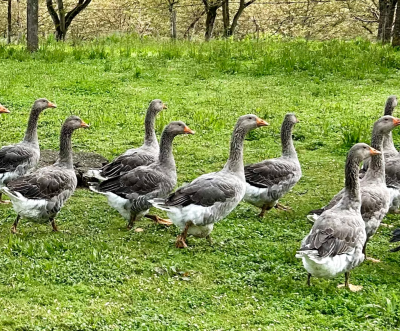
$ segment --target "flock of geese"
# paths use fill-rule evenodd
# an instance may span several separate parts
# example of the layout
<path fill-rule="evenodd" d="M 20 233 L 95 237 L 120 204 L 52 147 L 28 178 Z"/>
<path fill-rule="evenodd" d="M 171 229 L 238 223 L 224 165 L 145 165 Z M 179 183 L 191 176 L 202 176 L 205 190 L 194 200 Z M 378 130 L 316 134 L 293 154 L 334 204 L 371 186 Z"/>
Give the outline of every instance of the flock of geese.
<path fill-rule="evenodd" d="M 174 121 L 165 126 L 159 144 L 155 131 L 156 115 L 167 107 L 158 99 L 151 102 L 146 114 L 144 143 L 141 147 L 130 149 L 102 168 L 89 170 L 87 176 L 98 181 L 91 183 L 90 189 L 107 197 L 109 205 L 117 210 L 128 222 L 129 230 L 142 216 L 162 225 L 175 224 L 181 231 L 176 240 L 176 248 L 187 248 L 186 237 L 191 235 L 209 240 L 214 224 L 223 219 L 243 200 L 260 208 L 260 218 L 271 208 L 290 210 L 277 202 L 295 186 L 302 176 L 301 168 L 292 139 L 292 131 L 298 120 L 293 113 L 286 114 L 281 127 L 282 156 L 243 166 L 243 145 L 246 134 L 252 130 L 269 124 L 251 113 L 238 118 L 231 137 L 229 158 L 221 170 L 203 175 L 173 192 L 178 180 L 172 147 L 174 138 L 179 135 L 195 133 L 182 121 Z M 302 242 L 296 256 L 301 259 L 308 274 L 308 286 L 312 276 L 322 278 L 333 278 L 340 274 L 345 273 L 345 287 L 358 292 L 362 287 L 349 284 L 349 272 L 362 263 L 366 257 L 366 244 L 376 232 L 386 213 L 400 213 L 400 155 L 394 146 L 391 131 L 400 124 L 400 119 L 392 116 L 398 98 L 391 96 L 387 100 L 383 116 L 374 123 L 371 142 L 371 146 L 363 143 L 355 144 L 348 153 L 345 168 L 345 186 L 325 207 L 310 212 L 308 217 L 313 223 L 312 229 Z M 17 234 L 17 227 L 21 218 L 35 221 L 50 222 L 54 231 L 58 231 L 55 218 L 58 213 L 77 187 L 77 179 L 74 171 L 71 140 L 74 130 L 90 127 L 77 116 L 69 116 L 61 127 L 59 157 L 53 165 L 36 169 L 40 156 L 37 128 L 40 112 L 57 106 L 46 99 L 39 99 L 33 104 L 23 142 L 0 148 L 0 203 L 12 203 L 17 217 L 10 231 Z M 165 211 L 170 219 L 163 219 L 148 212 L 152 206 Z M 394 231 L 392 241 L 400 241 L 400 229 Z M 7 109 L 0 105 L 0 113 L 10 113 Z M 11 201 L 2 200 L 2 193 L 8 196 Z"/>

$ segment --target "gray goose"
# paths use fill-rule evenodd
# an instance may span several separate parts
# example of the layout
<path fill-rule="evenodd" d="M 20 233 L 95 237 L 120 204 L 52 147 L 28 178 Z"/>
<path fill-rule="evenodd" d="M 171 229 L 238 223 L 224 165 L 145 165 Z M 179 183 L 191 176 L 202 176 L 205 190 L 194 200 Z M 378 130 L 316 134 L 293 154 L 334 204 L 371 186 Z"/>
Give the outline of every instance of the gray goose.
<path fill-rule="evenodd" d="M 114 159 L 112 162 L 99 169 L 93 169 L 88 171 L 87 176 L 91 178 L 95 178 L 102 181 L 115 176 L 121 175 L 140 166 L 148 165 L 158 160 L 159 146 L 155 132 L 155 120 L 158 113 L 167 108 L 160 99 L 155 99 L 150 104 L 147 111 L 145 121 L 145 136 L 143 145 L 138 148 L 129 149 L 123 154 Z"/>
<path fill-rule="evenodd" d="M 0 114 L 5 113 L 10 113 L 10 112 L 7 108 L 0 104 Z"/>
<path fill-rule="evenodd" d="M 293 142 L 292 137 L 292 132 L 293 128 L 299 121 L 293 113 L 289 113 L 285 117 L 281 127 L 282 156 L 278 158 L 270 159 L 257 163 L 245 166 L 246 188 L 246 192 L 244 200 L 262 209 L 258 217 L 263 217 L 265 213 L 273 207 L 284 210 L 288 210 L 289 208 L 281 205 L 277 201 L 293 188 L 300 179 L 302 174 L 301 168 Z"/>
<path fill-rule="evenodd" d="M 386 160 L 387 159 L 395 156 L 399 153 L 398 152 L 395 147 L 393 141 L 392 132 L 388 133 L 390 134 L 385 135 L 383 145 L 383 152 Z M 384 112 L 384 116 L 386 115 L 393 116 L 394 108 L 398 105 L 398 101 L 396 96 L 394 95 L 390 95 L 392 96 L 389 96 L 386 102 Z"/>
<path fill-rule="evenodd" d="M 385 160 L 387 160 L 392 157 L 394 157 L 398 155 L 398 151 L 396 149 L 394 145 L 392 136 L 392 132 L 391 131 L 383 137 L 383 150 L 381 150 L 384 154 Z M 394 95 L 390 95 L 392 96 L 389 96 L 385 104 L 383 117 L 384 116 L 393 116 L 393 114 L 394 110 L 398 103 L 397 97 Z M 363 165 L 360 171 L 360 178 L 362 178 L 367 170 L 369 165 L 370 159 L 366 159 L 363 163 Z"/>
<path fill-rule="evenodd" d="M 54 231 L 58 231 L 55 219 L 57 214 L 76 189 L 77 183 L 76 175 L 73 167 L 72 144 L 71 140 L 73 132 L 77 129 L 90 127 L 77 116 L 70 116 L 64 123 L 61 130 L 60 139 L 60 151 L 58 160 L 52 165 L 38 169 L 30 174 L 18 178 L 7 183 L 6 187 L 3 187 L 3 192 L 9 196 L 13 204 L 14 209 L 18 215 L 11 230 L 15 234 L 17 231 L 17 226 L 21 217 L 36 221 L 50 221 Z"/>
<path fill-rule="evenodd" d="M 365 245 L 362 252 L 366 255 L 366 247 L 367 243 L 376 232 L 378 228 L 389 209 L 390 197 L 390 192 L 386 185 L 385 176 L 385 161 L 383 153 L 372 156 L 366 175 L 360 181 L 361 203 L 361 211 L 362 217 L 365 223 L 365 227 L 367 238 Z M 375 122 L 372 134 L 371 142 L 371 146 L 379 151 L 383 151 L 383 142 L 384 138 L 391 130 L 400 125 L 400 119 L 389 116 L 384 116 Z M 310 217 L 311 221 L 315 221 L 322 212 L 330 209 L 336 205 L 342 198 L 345 191 L 341 190 L 331 201 L 329 204 L 321 209 L 315 210 L 310 212 Z M 367 259 L 373 262 L 378 262 L 380 261 L 369 257 Z"/>
<path fill-rule="evenodd" d="M 176 121 L 168 124 L 163 131 L 160 142 L 160 147 L 159 156 L 157 161 L 147 166 L 140 166 L 122 175 L 116 176 L 104 181 L 100 184 L 93 183 L 90 189 L 107 197 L 109 205 L 117 210 L 128 222 L 128 229 L 132 228 L 135 222 L 144 216 L 152 219 L 160 224 L 171 225 L 170 221 L 164 220 L 155 215 L 147 215 L 148 211 L 151 206 L 149 200 L 155 198 L 162 198 L 168 196 L 172 191 L 176 185 L 177 181 L 176 167 L 172 151 L 172 144 L 175 137 L 182 134 L 194 134 L 194 132 L 181 121 Z"/>
<path fill-rule="evenodd" d="M 363 262 L 365 257 L 363 251 L 367 237 L 365 229 L 365 224 L 361 215 L 361 198 L 359 184 L 359 165 L 363 160 L 372 155 L 380 154 L 380 152 L 364 143 L 360 143 L 353 146 L 349 151 L 346 162 L 345 175 L 345 190 L 342 198 L 339 203 L 330 209 L 323 212 L 320 217 L 316 220 L 310 232 L 302 241 L 300 250 L 297 252 L 296 257 L 301 258 L 304 266 L 308 273 L 308 279 L 307 284 L 310 285 L 310 280 L 311 276 L 322 278 L 333 278 L 340 274 L 345 273 L 345 282 L 344 287 L 348 288 L 352 291 L 359 291 L 363 287 L 351 285 L 349 282 L 350 271 Z"/>
<path fill-rule="evenodd" d="M 400 228 L 397 228 L 397 229 L 393 231 L 392 238 L 391 237 L 390 242 L 399 242 L 400 240 Z M 396 252 L 400 250 L 400 246 L 397 247 L 392 249 L 391 248 L 391 252 Z"/>
<path fill-rule="evenodd" d="M 197 237 L 206 238 L 211 241 L 210 235 L 214 224 L 228 215 L 238 204 L 243 199 L 246 189 L 243 161 L 243 145 L 246 134 L 251 130 L 259 127 L 268 125 L 268 123 L 254 115 L 250 114 L 239 117 L 232 134 L 229 158 L 223 169 L 217 172 L 202 175 L 190 183 L 180 188 L 165 199 L 158 198 L 151 201 L 154 207 L 161 209 L 166 211 L 171 220 L 182 232 L 177 238 L 176 247 L 181 248 L 187 247 L 186 240 L 187 234 L 192 235 Z"/>
<path fill-rule="evenodd" d="M 3 147 L 0 150 L 0 189 L 9 181 L 24 175 L 31 169 L 36 166 L 40 158 L 40 151 L 37 132 L 37 127 L 39 116 L 44 109 L 51 108 L 56 108 L 56 105 L 50 102 L 46 99 L 37 99 L 34 104 L 31 111 L 27 129 L 23 141 L 17 144 Z M 8 201 L 3 201 L 1 191 L 0 193 L 0 203 L 8 203 Z"/>

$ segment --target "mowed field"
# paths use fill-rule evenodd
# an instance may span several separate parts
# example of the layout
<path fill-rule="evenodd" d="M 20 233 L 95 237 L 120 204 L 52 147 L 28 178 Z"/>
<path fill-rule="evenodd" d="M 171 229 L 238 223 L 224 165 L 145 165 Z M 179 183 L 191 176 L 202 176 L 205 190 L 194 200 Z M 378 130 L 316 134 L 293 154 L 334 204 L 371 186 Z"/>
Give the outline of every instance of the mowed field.
<path fill-rule="evenodd" d="M 118 213 L 109 207 L 104 197 L 79 188 L 57 217 L 61 232 L 52 234 L 50 225 L 21 221 L 18 235 L 10 235 L 10 228 L 16 216 L 11 206 L 0 206 L 0 330 L 311 330 L 393 330 L 400 327 L 400 255 L 389 252 L 391 229 L 381 227 L 369 245 L 369 255 L 381 259 L 381 263 L 365 262 L 351 273 L 351 283 L 365 286 L 361 292 L 354 293 L 335 287 L 344 281 L 344 276 L 329 281 L 313 279 L 311 288 L 306 286 L 307 275 L 295 253 L 311 226 L 306 217 L 308 211 L 324 205 L 343 187 L 345 155 L 349 147 L 357 141 L 369 142 L 373 122 L 380 117 L 387 97 L 391 94 L 400 94 L 400 52 L 361 40 L 354 41 L 308 42 L 301 40 L 217 41 L 207 44 L 150 40 L 128 37 L 113 37 L 78 45 L 57 45 L 49 40 L 36 55 L 29 55 L 17 46 L 10 47 L 0 46 L 0 102 L 10 109 L 12 113 L 0 117 L 0 145 L 18 142 L 23 137 L 31 105 L 36 98 L 45 97 L 59 105 L 57 109 L 46 110 L 41 116 L 38 129 L 41 149 L 57 149 L 61 122 L 71 114 L 76 114 L 92 126 L 89 130 L 78 130 L 73 137 L 74 150 L 100 153 L 110 160 L 127 149 L 142 144 L 144 115 L 150 100 L 161 98 L 169 107 L 157 119 L 157 135 L 170 120 L 183 120 L 197 135 L 176 137 L 174 144 L 179 186 L 204 173 L 219 170 L 227 159 L 232 128 L 240 115 L 253 113 L 268 121 L 270 126 L 252 131 L 245 142 L 244 161 L 250 163 L 280 155 L 279 129 L 286 112 L 294 112 L 300 120 L 294 131 L 294 139 L 303 171 L 301 182 L 280 202 L 293 208 L 292 212 L 270 211 L 263 220 L 257 217 L 259 210 L 242 202 L 227 218 L 216 225 L 212 234 L 214 242 L 212 246 L 205 240 L 189 238 L 187 249 L 177 250 L 174 245 L 178 229 L 173 226 L 166 228 L 144 220 L 137 224 L 144 232 L 126 231 L 126 223 Z M 400 227 L 399 216 L 388 216 L 384 222 Z M 395 145 L 400 148 L 400 133 L 398 129 L 394 134 Z"/>

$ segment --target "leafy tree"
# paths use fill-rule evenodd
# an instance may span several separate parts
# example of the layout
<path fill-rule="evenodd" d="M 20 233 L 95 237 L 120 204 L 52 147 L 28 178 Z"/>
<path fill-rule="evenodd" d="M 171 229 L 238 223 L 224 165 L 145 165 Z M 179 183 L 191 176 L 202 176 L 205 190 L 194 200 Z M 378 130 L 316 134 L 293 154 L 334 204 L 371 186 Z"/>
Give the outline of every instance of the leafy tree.
<path fill-rule="evenodd" d="M 224 37 L 228 37 L 233 35 L 238 24 L 239 19 L 241 16 L 245 8 L 246 8 L 255 2 L 257 0 L 252 0 L 245 2 L 245 0 L 240 0 L 239 2 L 239 6 L 236 12 L 232 21 L 232 23 L 230 23 L 229 0 L 224 0 L 223 4 L 222 5 L 223 14 L 224 32 Z"/>
<path fill-rule="evenodd" d="M 64 7 L 63 0 L 57 0 L 58 14 L 53 4 L 53 0 L 46 0 L 47 9 L 53 21 L 55 28 L 55 33 L 57 41 L 65 40 L 66 35 L 69 27 L 76 16 L 84 10 L 91 2 L 91 0 L 78 0 L 78 3 L 74 7 L 74 8 L 67 13 Z"/>

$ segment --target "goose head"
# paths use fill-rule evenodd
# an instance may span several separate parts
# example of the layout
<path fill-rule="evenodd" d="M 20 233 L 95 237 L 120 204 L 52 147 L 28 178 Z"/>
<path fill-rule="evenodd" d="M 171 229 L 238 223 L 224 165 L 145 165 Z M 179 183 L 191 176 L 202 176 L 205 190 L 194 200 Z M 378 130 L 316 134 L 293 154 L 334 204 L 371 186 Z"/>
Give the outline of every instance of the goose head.
<path fill-rule="evenodd" d="M 387 115 L 386 115 L 377 120 L 374 124 L 374 131 L 379 133 L 382 134 L 387 134 L 396 127 L 400 125 L 400 119 Z"/>
<path fill-rule="evenodd" d="M 167 132 L 175 136 L 175 135 L 186 134 L 195 134 L 195 131 L 191 130 L 184 122 L 180 121 L 174 121 L 172 122 L 171 122 L 165 127 L 164 132 Z"/>
<path fill-rule="evenodd" d="M 298 123 L 299 123 L 299 121 L 294 113 L 289 113 L 285 115 L 284 123 L 285 122 L 293 126 Z"/>
<path fill-rule="evenodd" d="M 246 132 L 248 132 L 256 128 L 269 125 L 266 121 L 252 114 L 248 114 L 240 117 L 239 118 L 237 122 L 236 126 L 240 128 Z"/>
<path fill-rule="evenodd" d="M 381 154 L 381 152 L 371 147 L 367 144 L 363 143 L 357 143 L 350 149 L 349 154 L 349 159 L 350 157 L 354 159 L 356 163 L 360 163 L 371 156 Z"/>
<path fill-rule="evenodd" d="M 86 123 L 81 119 L 78 116 L 72 115 L 65 120 L 63 127 L 68 130 L 71 131 L 73 131 L 80 128 L 89 128 L 89 125 Z"/>
<path fill-rule="evenodd" d="M 38 99 L 34 102 L 33 109 L 39 112 L 40 112 L 48 108 L 57 108 L 57 106 L 53 103 L 44 98 L 39 98 L 41 99 Z"/>
<path fill-rule="evenodd" d="M 160 99 L 156 99 L 152 101 L 151 102 L 149 107 L 149 111 L 150 110 L 156 114 L 157 114 L 163 110 L 168 108 L 167 107 Z"/>
<path fill-rule="evenodd" d="M 0 113 L 10 113 L 10 111 L 6 108 L 0 104 Z"/>

